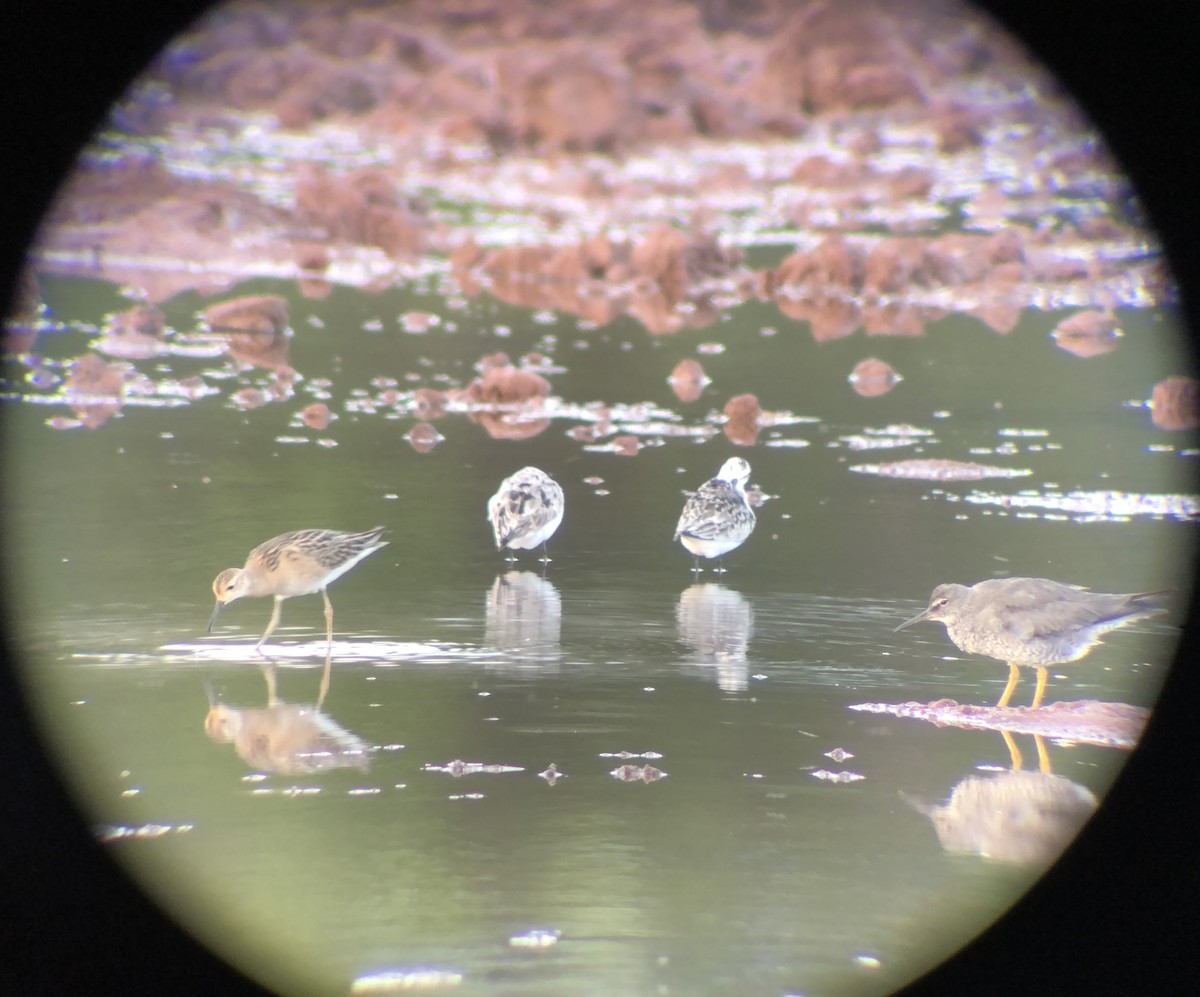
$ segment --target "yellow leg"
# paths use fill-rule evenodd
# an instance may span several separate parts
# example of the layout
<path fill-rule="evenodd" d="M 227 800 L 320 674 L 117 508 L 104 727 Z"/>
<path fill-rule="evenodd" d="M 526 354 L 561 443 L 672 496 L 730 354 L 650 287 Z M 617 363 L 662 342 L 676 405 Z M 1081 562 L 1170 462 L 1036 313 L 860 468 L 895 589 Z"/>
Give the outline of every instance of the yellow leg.
<path fill-rule="evenodd" d="M 1052 770 L 1048 753 L 1043 736 L 1034 734 L 1034 737 L 1039 759 L 1039 771 L 1044 774 L 1052 774 Z"/>
<path fill-rule="evenodd" d="M 1011 733 L 1005 730 L 1001 730 L 1000 732 L 1010 753 L 1010 760 L 1013 771 L 1020 771 L 1023 765 L 1023 758 L 1014 738 Z"/>
<path fill-rule="evenodd" d="M 1017 684 L 1019 679 L 1019 670 L 1016 664 L 1009 662 L 1009 676 L 1007 684 L 1001 697 L 996 705 L 999 708 L 1006 707 Z"/>
<path fill-rule="evenodd" d="M 275 596 L 274 601 L 273 611 L 266 629 L 255 647 L 262 654 L 261 647 L 279 623 L 281 612 L 283 597 L 279 596 Z"/>
<path fill-rule="evenodd" d="M 1037 682 L 1034 697 L 1032 703 L 1032 708 L 1036 709 L 1040 706 L 1044 693 L 1048 677 L 1048 669 L 1044 666 L 1037 666 Z"/>

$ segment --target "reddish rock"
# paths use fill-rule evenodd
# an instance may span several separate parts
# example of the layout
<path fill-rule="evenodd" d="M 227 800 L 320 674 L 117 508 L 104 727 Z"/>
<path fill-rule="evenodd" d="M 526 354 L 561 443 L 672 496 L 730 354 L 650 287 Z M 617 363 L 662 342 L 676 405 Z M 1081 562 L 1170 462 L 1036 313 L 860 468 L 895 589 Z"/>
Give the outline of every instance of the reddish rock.
<path fill-rule="evenodd" d="M 834 234 L 826 237 L 811 250 L 799 250 L 786 257 L 775 270 L 774 285 L 778 288 L 788 285 L 801 285 L 815 287 L 824 291 L 831 288 L 846 289 L 856 289 L 861 285 L 865 267 L 863 251 L 840 235 Z"/>
<path fill-rule="evenodd" d="M 107 362 L 97 354 L 91 353 L 82 356 L 73 362 L 63 388 L 63 393 L 81 421 L 90 428 L 94 428 L 106 420 L 120 408 L 125 396 L 125 367 L 119 364 Z"/>
<path fill-rule="evenodd" d="M 547 246 L 508 246 L 487 252 L 481 267 L 486 273 L 494 277 L 512 276 L 526 279 L 540 275 L 543 266 L 555 255 L 556 250 Z"/>
<path fill-rule="evenodd" d="M 418 311 L 411 311 L 402 314 L 399 318 L 402 329 L 406 332 L 413 333 L 424 333 L 440 324 L 440 317 L 433 313 Z"/>
<path fill-rule="evenodd" d="M 969 309 L 967 313 L 976 317 L 994 331 L 1001 334 L 1006 334 L 1014 328 L 1020 319 L 1022 310 L 1020 305 L 1011 299 L 998 298 L 993 300 L 985 301 Z"/>
<path fill-rule="evenodd" d="M 317 402 L 308 406 L 300 412 L 302 420 L 307 427 L 323 431 L 332 422 L 333 415 L 326 404 Z"/>
<path fill-rule="evenodd" d="M 530 418 L 527 414 L 502 412 L 476 412 L 468 414 L 471 420 L 481 425 L 492 439 L 500 439 L 518 441 L 532 438 L 544 432 L 550 425 L 550 420 L 542 418 Z"/>
<path fill-rule="evenodd" d="M 984 138 L 974 122 L 974 115 L 970 108 L 955 105 L 942 109 L 934 119 L 933 126 L 938 142 L 939 152 L 952 153 L 980 145 Z"/>
<path fill-rule="evenodd" d="M 109 315 L 105 330 L 108 335 L 117 336 L 135 335 L 145 337 L 159 338 L 163 335 L 165 328 L 165 316 L 161 309 L 154 305 L 141 304 L 124 311 Z"/>
<path fill-rule="evenodd" d="M 486 355 L 480 358 L 474 366 L 481 374 L 485 374 L 492 369 L 511 366 L 511 361 L 507 353 L 498 350 L 496 353 Z"/>
<path fill-rule="evenodd" d="M 467 239 L 455 247 L 449 254 L 449 262 L 452 269 L 457 270 L 469 270 L 483 260 L 484 254 L 483 250 L 477 244 L 473 236 L 468 235 Z"/>
<path fill-rule="evenodd" d="M 930 286 L 954 286 L 981 281 L 988 274 L 989 262 L 982 250 L 989 238 L 975 233 L 948 232 L 927 243 L 922 269 L 924 280 Z"/>
<path fill-rule="evenodd" d="M 735 396 L 729 399 L 724 407 L 724 413 L 729 419 L 748 420 L 758 421 L 762 413 L 757 397 L 753 394 L 748 393 Z"/>
<path fill-rule="evenodd" d="M 163 347 L 162 338 L 165 328 L 165 317 L 162 311 L 154 305 L 139 305 L 124 311 L 107 316 L 103 336 L 95 347 L 108 355 L 131 359 L 148 359 L 157 355 Z"/>
<path fill-rule="evenodd" d="M 64 391 L 71 395 L 107 398 L 124 398 L 124 369 L 121 365 L 107 362 L 97 354 L 89 353 L 78 358 L 72 364 L 64 386 Z"/>
<path fill-rule="evenodd" d="M 482 377 L 473 381 L 466 391 L 471 402 L 489 404 L 519 404 L 544 398 L 549 394 L 550 384 L 546 379 L 537 374 L 508 365 L 488 368 Z"/>
<path fill-rule="evenodd" d="M 861 182 L 865 171 L 862 163 L 856 160 L 835 161 L 824 155 L 812 155 L 798 162 L 791 172 L 790 178 L 792 182 L 811 187 L 830 187 L 857 184 Z"/>
<path fill-rule="evenodd" d="M 303 242 L 295 244 L 295 257 L 297 265 L 302 271 L 313 273 L 323 273 L 327 270 L 330 261 L 327 247 L 320 243 Z"/>
<path fill-rule="evenodd" d="M 666 225 L 657 224 L 632 248 L 630 262 L 635 272 L 654 280 L 668 298 L 677 301 L 681 298 L 686 278 L 683 255 L 688 241 L 683 232 Z"/>
<path fill-rule="evenodd" d="M 659 335 L 676 333 L 683 325 L 683 316 L 675 309 L 679 299 L 671 297 L 660 287 L 648 278 L 639 278 L 628 298 L 626 307 L 629 314 L 640 321 L 651 334 Z"/>
<path fill-rule="evenodd" d="M 390 207 L 368 206 L 363 213 L 361 243 L 381 248 L 391 257 L 403 259 L 415 255 L 422 243 L 421 229 L 406 210 Z"/>
<path fill-rule="evenodd" d="M 592 151 L 613 149 L 630 105 L 627 77 L 620 67 L 600 46 L 559 51 L 533 65 L 532 51 L 528 49 L 524 55 L 501 60 L 499 76 L 501 95 L 511 100 L 513 130 L 519 142 L 544 150 Z"/>
<path fill-rule="evenodd" d="M 845 337 L 856 331 L 862 325 L 862 311 L 852 299 L 831 295 L 822 295 L 800 299 L 781 294 L 776 296 L 776 303 L 782 313 L 791 318 L 809 323 L 811 334 L 816 342 L 825 342 Z"/>
<path fill-rule="evenodd" d="M 996 265 L 1024 262 L 1025 257 L 1023 241 L 1016 227 L 1006 227 L 986 239 L 984 253 L 989 263 Z"/>
<path fill-rule="evenodd" d="M 730 419 L 723 425 L 723 431 L 728 440 L 732 443 L 739 446 L 754 446 L 761 428 L 755 420 Z"/>
<path fill-rule="evenodd" d="M 854 390 L 863 397 L 877 397 L 890 391 L 901 378 L 888 363 L 875 358 L 869 358 L 857 363 L 849 377 L 849 381 Z"/>
<path fill-rule="evenodd" d="M 1116 349 L 1118 338 L 1121 334 L 1116 319 L 1111 313 L 1095 310 L 1086 310 L 1076 313 L 1058 324 L 1051 334 L 1056 344 L 1061 348 L 1082 358 L 1087 358 L 1111 353 Z"/>
<path fill-rule="evenodd" d="M 237 362 L 287 374 L 291 373 L 289 358 L 290 340 L 284 332 L 267 332 L 265 333 L 230 333 L 224 334 L 228 352 Z"/>
<path fill-rule="evenodd" d="M 432 420 L 440 417 L 444 414 L 447 397 L 445 393 L 434 389 L 426 388 L 419 388 L 414 393 L 413 400 L 415 413 L 423 420 Z"/>
<path fill-rule="evenodd" d="M 540 272 L 543 277 L 550 280 L 570 284 L 579 284 L 589 276 L 582 246 L 578 244 L 560 247 L 541 267 Z"/>
<path fill-rule="evenodd" d="M 379 247 L 394 257 L 406 257 L 417 251 L 422 243 L 422 224 L 399 195 L 394 181 L 377 168 L 363 168 L 341 176 L 334 176 L 321 167 L 306 163 L 295 183 L 296 217 L 301 223 L 319 228 L 331 239 Z"/>
<path fill-rule="evenodd" d="M 269 401 L 269 397 L 264 391 L 254 388 L 246 388 L 235 392 L 231 397 L 231 401 L 240 409 L 247 410 L 261 407 Z"/>
<path fill-rule="evenodd" d="M 762 412 L 757 397 L 752 394 L 742 394 L 731 398 L 723 408 L 727 419 L 723 428 L 728 439 L 737 445 L 750 446 L 754 445 L 761 427 L 760 422 Z"/>
<path fill-rule="evenodd" d="M 863 305 L 861 314 L 863 329 L 869 335 L 908 336 L 912 337 L 924 335 L 927 323 L 937 317 L 941 317 L 941 312 L 895 300 L 886 304 Z"/>
<path fill-rule="evenodd" d="M 284 298 L 273 295 L 257 295 L 238 297 L 209 306 L 202 314 L 208 325 L 215 331 L 228 330 L 262 333 L 281 333 L 287 328 L 289 319 L 287 302 Z"/>
<path fill-rule="evenodd" d="M 693 359 L 689 358 L 680 361 L 673 370 L 668 380 L 672 390 L 681 402 L 690 403 L 699 399 L 705 386 L 709 381 L 700 363 Z"/>
<path fill-rule="evenodd" d="M 689 284 L 712 278 L 720 278 L 728 275 L 742 262 L 744 254 L 740 248 L 722 246 L 717 238 L 709 234 L 695 234 L 688 240 L 683 251 L 683 262 L 686 278 Z"/>
<path fill-rule="evenodd" d="M 923 199 L 928 197 L 932 190 L 934 177 L 928 170 L 917 167 L 904 167 L 887 177 L 888 196 L 895 201 L 917 198 Z"/>
<path fill-rule="evenodd" d="M 1160 428 L 1174 431 L 1192 429 L 1200 424 L 1200 384 L 1194 379 L 1183 376 L 1173 376 L 1156 384 L 1153 389 L 1150 407 L 1153 423 Z"/>
<path fill-rule="evenodd" d="M 321 278 L 310 278 L 301 278 L 297 280 L 297 288 L 306 299 L 313 300 L 321 300 L 327 298 L 332 291 L 332 283 L 328 280 Z"/>
<path fill-rule="evenodd" d="M 427 422 L 419 422 L 412 427 L 406 437 L 413 449 L 420 453 L 430 452 L 443 439 L 434 426 Z"/>
<path fill-rule="evenodd" d="M 1076 225 L 1075 229 L 1081 238 L 1092 241 L 1110 241 L 1128 237 L 1129 233 L 1108 216 L 1091 216 L 1080 220 Z"/>
<path fill-rule="evenodd" d="M 875 107 L 920 100 L 922 91 L 915 78 L 910 49 L 896 40 L 897 21 L 887 16 L 886 9 L 872 5 L 816 2 L 801 6 L 766 51 L 759 84 L 761 94 L 774 93 L 815 114 L 835 109 Z"/>
<path fill-rule="evenodd" d="M 611 442 L 612 452 L 624 456 L 636 456 L 640 449 L 641 445 L 639 440 L 636 436 L 630 435 L 622 435 L 614 437 Z"/>
<path fill-rule="evenodd" d="M 921 237 L 899 237 L 880 240 L 868 253 L 864 266 L 863 289 L 869 292 L 892 294 L 908 290 L 914 282 L 914 277 L 920 274 L 928 240 Z"/>

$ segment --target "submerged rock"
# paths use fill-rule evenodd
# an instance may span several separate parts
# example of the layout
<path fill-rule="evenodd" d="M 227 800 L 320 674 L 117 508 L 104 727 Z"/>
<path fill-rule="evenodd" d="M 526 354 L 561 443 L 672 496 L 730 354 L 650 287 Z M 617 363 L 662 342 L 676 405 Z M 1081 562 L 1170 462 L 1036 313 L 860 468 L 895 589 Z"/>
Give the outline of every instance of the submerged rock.
<path fill-rule="evenodd" d="M 857 363 L 848 379 L 854 390 L 863 397 L 877 397 L 889 391 L 902 379 L 888 363 L 875 358 L 869 358 Z"/>
<path fill-rule="evenodd" d="M 287 299 L 274 295 L 257 295 L 233 298 L 210 306 L 201 313 L 204 319 L 214 331 L 231 330 L 256 333 L 281 333 L 287 328 L 289 319 Z"/>
<path fill-rule="evenodd" d="M 1061 348 L 1081 358 L 1087 358 L 1111 353 L 1116 349 L 1118 337 L 1122 334 L 1115 317 L 1109 312 L 1090 309 L 1078 312 L 1058 324 L 1051 334 L 1056 344 Z"/>
<path fill-rule="evenodd" d="M 1200 384 L 1194 379 L 1183 376 L 1174 376 L 1157 383 L 1154 387 L 1149 405 L 1154 424 L 1160 428 L 1175 431 L 1191 429 L 1200 424 Z"/>
<path fill-rule="evenodd" d="M 746 446 L 754 445 L 761 427 L 763 412 L 755 395 L 747 393 L 735 396 L 729 399 L 724 407 L 724 413 L 727 417 L 723 429 L 728 439 L 737 445 Z"/>
<path fill-rule="evenodd" d="M 679 362 L 673 370 L 668 380 L 672 390 L 681 402 L 688 403 L 698 400 L 709 381 L 700 363 L 694 359 L 688 358 Z"/>

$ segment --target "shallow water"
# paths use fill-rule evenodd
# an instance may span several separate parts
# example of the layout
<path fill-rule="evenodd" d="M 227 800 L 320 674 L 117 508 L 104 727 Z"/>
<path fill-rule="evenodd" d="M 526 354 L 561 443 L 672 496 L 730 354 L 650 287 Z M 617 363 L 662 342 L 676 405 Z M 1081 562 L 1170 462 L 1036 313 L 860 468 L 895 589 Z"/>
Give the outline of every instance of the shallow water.
<path fill-rule="evenodd" d="M 1181 608 L 1195 530 L 1192 437 L 1156 430 L 1140 401 L 1177 367 L 1169 312 L 1121 312 L 1125 336 L 1115 354 L 1085 360 L 1058 349 L 1048 334 L 1062 315 L 1031 311 L 1004 337 L 965 317 L 941 320 L 924 337 L 812 342 L 805 327 L 754 301 L 731 309 L 719 325 L 656 339 L 626 319 L 600 329 L 479 299 L 448 298 L 439 278 L 372 295 L 343 288 L 311 301 L 283 281 L 248 281 L 233 293 L 282 293 L 291 305 L 290 363 L 299 376 L 278 400 L 247 409 L 238 392 L 280 388 L 269 371 L 235 361 L 193 318 L 208 302 L 186 294 L 164 305 L 176 350 L 139 362 L 122 411 L 94 430 L 52 428 L 67 410 L 56 390 L 21 383 L 26 368 L 9 361 L 9 512 L 16 535 L 14 599 L 33 697 L 100 834 L 147 887 L 195 933 L 271 986 L 301 993 L 406 981 L 487 993 L 867 993 L 888 991 L 954 951 L 1019 896 L 1045 863 L 944 849 L 931 811 L 967 779 L 1007 771 L 1012 761 L 1000 735 L 848 710 L 861 702 L 995 702 L 1006 669 L 959 653 L 934 623 L 894 634 L 939 582 L 1039 574 L 1114 592 L 1176 587 Z M 322 721 L 348 766 L 270 772 L 204 735 L 209 696 L 268 726 L 266 683 L 253 647 L 271 611 L 266 599 L 234 603 L 207 637 L 211 578 L 267 537 L 299 527 L 362 529 L 385 524 L 391 543 L 331 586 L 335 632 L 332 682 Z M 499 350 L 548 356 L 556 418 L 531 440 L 495 440 L 460 411 L 434 421 L 443 441 L 426 454 L 408 444 L 413 388 L 467 384 L 478 357 Z M 670 537 L 685 496 L 734 453 L 746 457 L 765 496 L 754 535 L 726 559 L 726 573 L 692 576 L 690 558 Z M 1084 661 L 1053 671 L 1047 697 L 1152 705 L 1175 641 L 1175 613 L 1113 634 Z M 568 510 L 544 572 L 533 553 L 511 567 L 493 550 L 483 504 L 504 475 L 534 462 L 563 484 Z M 57 324 L 35 346 L 52 377 L 93 340 L 105 313 L 128 306 L 111 284 L 49 277 L 44 294 Z M 283 702 L 313 702 L 325 653 L 320 600 L 290 599 L 271 643 Z M 853 468 L 916 457 L 972 461 L 1031 473 L 979 481 L 899 480 Z M 1101 797 L 1126 755 L 1108 747 L 1050 744 L 1053 773 Z M 745 390 L 785 417 L 752 447 L 734 447 L 721 432 L 720 406 Z M 566 434 L 603 407 L 646 444 L 635 457 L 596 451 Z M 845 380 L 856 362 L 873 353 L 905 375 L 888 395 L 863 399 Z M 697 402 L 679 403 L 665 379 L 683 357 L 698 357 L 713 382 Z M 999 838 L 1067 840 L 1034 813 Z M 442 325 L 417 336 L 397 318 L 419 308 L 442 315 Z M 326 429 L 308 429 L 297 413 L 320 399 L 338 416 Z M 908 440 L 898 423 L 927 431 L 909 446 L 854 449 L 864 439 Z M 193 376 L 212 390 L 171 405 L 172 386 Z M 1032 739 L 1018 737 L 1029 770 L 1037 765 Z M 1032 675 L 1019 685 L 1014 705 L 1032 696 Z"/>

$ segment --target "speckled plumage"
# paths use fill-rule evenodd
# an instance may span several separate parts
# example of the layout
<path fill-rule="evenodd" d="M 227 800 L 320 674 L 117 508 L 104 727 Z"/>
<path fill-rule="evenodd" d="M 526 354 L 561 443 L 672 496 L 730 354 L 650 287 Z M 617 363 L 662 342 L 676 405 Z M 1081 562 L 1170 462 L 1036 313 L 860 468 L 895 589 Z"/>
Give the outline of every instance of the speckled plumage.
<path fill-rule="evenodd" d="M 746 496 L 745 487 L 750 475 L 750 465 L 744 459 L 735 457 L 726 461 L 716 476 L 703 484 L 686 502 L 675 530 L 674 539 L 680 542 L 696 559 L 697 570 L 699 557 L 717 558 L 741 545 L 751 534 L 755 526 L 755 516 Z"/>
<path fill-rule="evenodd" d="M 531 550 L 540 545 L 544 548 L 562 521 L 564 510 L 564 496 L 561 488 L 547 473 L 529 465 L 505 479 L 486 505 L 487 517 L 492 527 L 497 550 Z"/>
<path fill-rule="evenodd" d="M 1017 681 L 1017 665 L 1038 668 L 1038 685 L 1032 706 L 1038 708 L 1044 691 L 1047 666 L 1075 661 L 1085 656 L 1106 632 L 1164 611 L 1155 602 L 1165 591 L 1124 594 L 1093 593 L 1082 587 L 1042 578 L 1015 577 L 985 580 L 972 586 L 949 583 L 935 587 L 927 608 L 895 629 L 899 631 L 925 619 L 944 623 L 950 640 L 964 652 L 986 655 L 1009 663 L 1010 680 L 997 706 L 1006 706 Z"/>
<path fill-rule="evenodd" d="M 213 582 L 216 604 L 209 626 L 210 632 L 222 607 L 243 597 L 274 596 L 275 603 L 271 619 L 257 645 L 259 649 L 278 623 L 283 599 L 321 591 L 325 601 L 328 640 L 332 644 L 332 610 L 325 587 L 364 558 L 387 544 L 381 537 L 385 528 L 379 528 L 359 533 L 315 529 L 290 532 L 268 540 L 251 551 L 242 568 L 230 568 L 221 572 Z"/>

